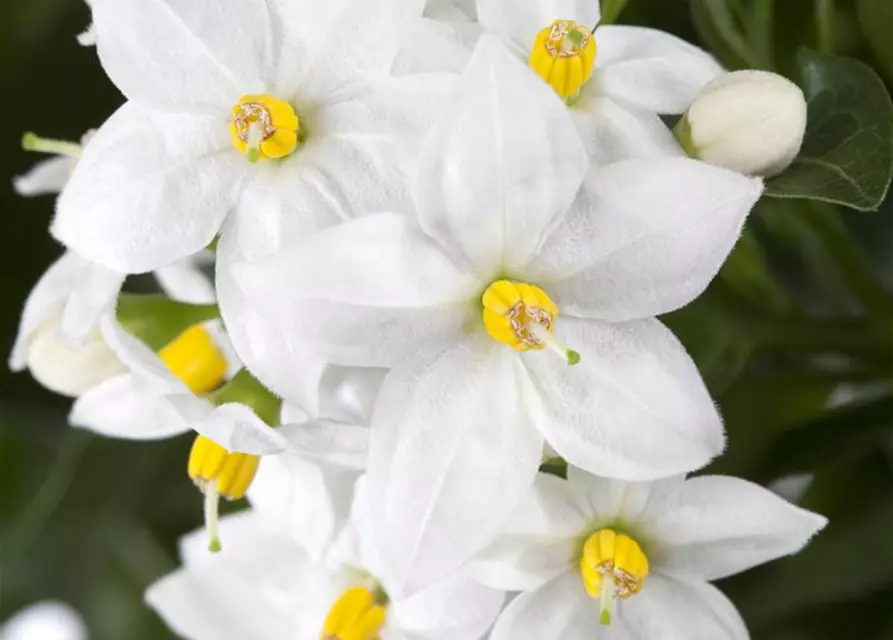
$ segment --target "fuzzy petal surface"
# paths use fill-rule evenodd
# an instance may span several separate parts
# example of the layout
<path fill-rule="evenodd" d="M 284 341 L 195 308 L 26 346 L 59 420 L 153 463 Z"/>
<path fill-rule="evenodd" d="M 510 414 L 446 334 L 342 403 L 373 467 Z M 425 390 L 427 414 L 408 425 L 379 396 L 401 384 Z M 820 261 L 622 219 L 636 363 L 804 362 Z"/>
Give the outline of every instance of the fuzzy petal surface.
<path fill-rule="evenodd" d="M 486 336 L 458 344 L 438 356 L 417 357 L 411 365 L 395 369 L 386 379 L 373 416 L 368 482 L 376 541 L 385 564 L 387 581 L 396 593 L 408 595 L 423 589 L 462 566 L 497 535 L 532 484 L 542 455 L 542 440 L 519 399 L 521 393 L 512 353 L 493 345 Z"/>
<path fill-rule="evenodd" d="M 97 132 L 85 150 L 70 181 L 60 197 L 51 231 L 58 240 L 84 257 L 122 273 L 139 273 L 152 270 L 193 254 L 210 243 L 235 200 L 247 162 L 231 146 L 224 121 L 209 116 L 160 113 L 129 103 L 119 109 Z"/>
<path fill-rule="evenodd" d="M 617 324 L 563 317 L 558 320 L 556 334 L 558 340 L 579 352 L 581 361 L 574 367 L 550 353 L 538 352 L 526 354 L 523 361 L 529 376 L 526 396 L 536 424 L 551 446 L 570 463 L 594 473 L 627 480 L 649 480 L 700 468 L 721 452 L 724 445 L 722 423 L 695 365 L 675 336 L 655 319 Z"/>
<path fill-rule="evenodd" d="M 587 186 L 524 273 L 545 288 L 565 314 L 617 322 L 660 315 L 682 307 L 702 293 L 719 270 L 736 243 L 746 217 L 762 193 L 763 182 L 686 158 L 630 160 L 594 170 L 587 177 Z"/>
<path fill-rule="evenodd" d="M 716 580 L 787 555 L 798 553 L 828 522 L 824 517 L 793 505 L 763 487 L 738 478 L 719 476 L 702 476 L 687 480 L 652 511 L 647 530 L 659 544 L 658 550 L 661 566 L 667 570 L 697 576 L 707 581 Z"/>
<path fill-rule="evenodd" d="M 588 166 L 586 152 L 564 103 L 519 61 L 493 36 L 484 36 L 459 84 L 457 95 L 427 137 L 421 152 L 418 185 L 418 209 L 421 226 L 457 259 L 489 279 L 525 264 L 535 251 L 547 227 L 569 207 L 581 185 Z"/>

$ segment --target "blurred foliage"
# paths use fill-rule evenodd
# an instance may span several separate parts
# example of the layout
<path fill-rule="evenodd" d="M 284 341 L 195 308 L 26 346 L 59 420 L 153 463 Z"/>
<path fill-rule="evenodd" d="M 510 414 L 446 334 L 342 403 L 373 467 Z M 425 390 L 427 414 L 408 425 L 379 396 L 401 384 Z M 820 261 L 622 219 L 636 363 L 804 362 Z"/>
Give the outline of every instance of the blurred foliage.
<path fill-rule="evenodd" d="M 893 635 L 893 329 L 893 201 L 889 194 L 878 212 L 862 212 L 822 203 L 764 198 L 753 215 L 740 243 L 711 289 L 691 306 L 666 318 L 696 359 L 727 421 L 729 451 L 707 471 L 734 474 L 766 484 L 795 473 L 814 477 L 800 504 L 829 516 L 831 525 L 801 554 L 723 581 L 720 585 L 740 607 L 756 640 L 890 639 Z M 157 443 L 120 443 L 69 429 L 65 424 L 66 401 L 40 389 L 27 375 L 0 372 L 0 569 L 2 573 L 0 621 L 36 599 L 60 598 L 80 609 L 97 640 L 145 640 L 171 637 L 154 614 L 142 605 L 142 589 L 176 565 L 176 539 L 201 523 L 201 500 L 184 473 L 189 438 Z M 797 52 L 806 47 L 824 54 L 849 55 L 875 68 L 889 88 L 893 83 L 893 1 L 884 0 L 605 0 L 606 16 L 619 22 L 659 27 L 712 50 L 728 68 L 767 68 L 800 80 Z M 75 140 L 110 114 L 122 100 L 100 70 L 93 50 L 80 48 L 73 39 L 88 23 L 88 10 L 79 0 L 31 0 L 4 4 L 0 12 L 0 72 L 8 97 L 2 104 L 2 176 L 20 174 L 37 159 L 18 150 L 24 130 Z M 8 353 L 26 292 L 60 250 L 46 233 L 53 201 L 15 198 L 8 183 L 0 188 L 4 245 L 0 337 Z M 866 105 L 858 96 L 847 96 L 840 113 L 853 115 Z M 889 130 L 871 139 L 882 149 Z"/>

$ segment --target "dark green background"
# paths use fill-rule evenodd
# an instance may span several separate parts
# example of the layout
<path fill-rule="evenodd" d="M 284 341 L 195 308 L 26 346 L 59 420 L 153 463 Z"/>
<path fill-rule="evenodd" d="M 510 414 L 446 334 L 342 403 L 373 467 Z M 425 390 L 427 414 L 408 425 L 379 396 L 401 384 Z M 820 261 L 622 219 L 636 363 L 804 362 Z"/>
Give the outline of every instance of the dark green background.
<path fill-rule="evenodd" d="M 720 586 L 737 602 L 757 640 L 893 639 L 893 395 L 893 329 L 878 322 L 877 306 L 885 318 L 893 279 L 893 207 L 889 199 L 880 213 L 859 213 L 781 201 L 765 201 L 753 215 L 744 239 L 710 292 L 690 308 L 667 319 L 691 350 L 726 416 L 730 450 L 714 469 L 766 482 L 791 472 L 809 471 L 817 477 L 803 504 L 831 517 L 831 524 L 804 553 L 723 582 Z M 66 401 L 39 388 L 27 375 L 0 374 L 0 528 L 2 571 L 0 621 L 30 602 L 54 597 L 74 604 L 86 618 L 95 639 L 136 640 L 170 637 L 156 617 L 141 604 L 146 584 L 176 566 L 175 540 L 201 522 L 201 499 L 184 474 L 189 438 L 159 443 L 133 443 L 103 440 L 65 427 Z M 94 50 L 79 47 L 74 38 L 88 23 L 88 9 L 78 0 L 7 0 L 0 9 L 0 79 L 3 89 L 0 122 L 0 186 L 2 238 L 0 345 L 8 353 L 27 291 L 61 250 L 46 232 L 53 208 L 52 198 L 24 199 L 14 196 L 9 179 L 40 159 L 19 149 L 23 131 L 76 140 L 89 127 L 98 126 L 123 100 L 98 66 Z M 802 45 L 859 57 L 893 78 L 893 21 L 884 23 L 883 0 L 832 2 L 805 0 L 632 0 L 621 18 L 625 22 L 658 26 L 696 42 L 707 40 L 729 66 L 757 66 L 794 74 L 794 51 Z M 716 10 L 732 7 L 734 32 L 745 34 L 743 43 L 730 47 Z M 844 383 L 853 391 L 833 411 L 827 408 L 830 394 Z M 832 28 L 827 37 L 820 35 L 821 15 Z M 826 366 L 830 355 L 846 366 Z"/>

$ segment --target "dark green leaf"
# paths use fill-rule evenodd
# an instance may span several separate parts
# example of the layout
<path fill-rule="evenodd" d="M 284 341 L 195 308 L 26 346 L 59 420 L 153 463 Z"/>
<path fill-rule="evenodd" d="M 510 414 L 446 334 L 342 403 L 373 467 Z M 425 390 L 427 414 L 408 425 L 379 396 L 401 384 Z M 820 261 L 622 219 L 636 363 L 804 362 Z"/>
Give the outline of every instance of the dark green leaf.
<path fill-rule="evenodd" d="M 882 81 L 871 68 L 857 60 L 819 53 L 803 48 L 798 56 L 803 88 L 809 103 L 809 122 L 802 151 L 788 171 L 767 183 L 766 195 L 782 198 L 805 198 L 836 203 L 862 210 L 876 210 L 882 203 L 893 175 L 893 104 Z"/>
<path fill-rule="evenodd" d="M 889 0 L 857 0 L 856 6 L 858 14 L 858 18 L 869 44 L 888 79 L 893 80 L 893 2 Z"/>
<path fill-rule="evenodd" d="M 734 9 L 738 3 L 730 0 L 692 0 L 690 5 L 693 22 L 701 36 L 725 66 L 732 68 L 751 68 L 758 65 L 747 43 L 740 20 Z"/>

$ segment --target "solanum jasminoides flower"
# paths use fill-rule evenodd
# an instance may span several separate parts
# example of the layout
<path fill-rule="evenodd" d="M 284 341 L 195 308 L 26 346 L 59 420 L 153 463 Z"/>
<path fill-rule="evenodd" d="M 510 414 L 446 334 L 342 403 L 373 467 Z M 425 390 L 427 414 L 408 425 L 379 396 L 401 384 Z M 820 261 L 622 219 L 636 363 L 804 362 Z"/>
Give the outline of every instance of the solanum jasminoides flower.
<path fill-rule="evenodd" d="M 388 77 L 406 20 L 422 15 L 422 0 L 368 3 L 364 0 L 336 0 L 322 4 L 308 0 L 231 0 L 223 4 L 185 0 L 95 0 L 92 4 L 98 54 L 105 70 L 128 100 L 98 131 L 80 158 L 71 180 L 62 194 L 51 230 L 56 238 L 83 256 L 124 273 L 146 272 L 208 246 L 218 232 L 245 231 L 235 242 L 275 245 L 282 226 L 313 228 L 345 219 L 372 206 L 394 206 L 406 192 L 405 166 L 411 166 L 419 130 L 451 79 L 432 75 L 396 79 Z M 226 218 L 246 218 L 245 223 L 220 228 Z"/>
<path fill-rule="evenodd" d="M 496 534 L 535 477 L 545 441 L 573 464 L 627 479 L 650 479 L 701 467 L 724 448 L 721 422 L 693 363 L 675 337 L 652 317 L 686 305 L 706 287 L 734 244 L 747 213 L 761 193 L 762 182 L 685 158 L 629 161 L 589 172 L 587 155 L 565 106 L 494 38 L 483 38 L 456 94 L 424 143 L 417 183 L 417 212 L 373 214 L 323 231 L 271 258 L 246 266 L 236 274 L 244 298 L 293 343 L 310 345 L 333 364 L 393 367 L 382 388 L 372 420 L 368 489 L 379 499 L 372 516 L 395 585 L 414 592 L 460 566 Z"/>
<path fill-rule="evenodd" d="M 711 582 L 798 551 L 827 523 L 824 517 L 791 505 L 764 488 L 732 477 L 706 476 L 689 479 L 679 476 L 653 482 L 629 483 L 605 479 L 571 468 L 567 480 L 540 473 L 534 489 L 515 514 L 507 530 L 473 563 L 474 575 L 495 588 L 523 591 L 504 611 L 491 634 L 492 640 L 539 640 L 546 637 L 567 640 L 598 640 L 614 638 L 633 640 L 746 640 L 750 637 L 736 608 Z"/>
<path fill-rule="evenodd" d="M 685 111 L 701 88 L 723 71 L 710 55 L 674 36 L 654 29 L 613 25 L 599 26 L 600 9 L 598 0 L 478 0 L 478 18 L 483 26 L 508 38 L 517 48 L 517 55 L 566 102 L 588 150 L 595 163 L 603 163 L 629 157 L 650 157 L 680 154 L 678 147 L 656 114 L 676 114 Z"/>
<path fill-rule="evenodd" d="M 257 513 L 250 511 L 221 519 L 221 533 L 228 543 L 224 553 L 209 556 L 200 533 L 188 536 L 180 543 L 184 567 L 154 583 L 147 592 L 146 599 L 177 634 L 189 640 L 243 640 L 248 637 L 269 640 L 371 640 L 379 637 L 397 640 L 478 640 L 486 633 L 502 606 L 504 593 L 483 586 L 463 575 L 455 575 L 408 599 L 395 598 L 379 575 L 379 560 L 371 543 L 366 520 L 355 505 L 349 522 L 323 561 L 311 559 L 287 529 L 276 529 Z M 349 504 L 352 492 L 340 496 Z"/>

